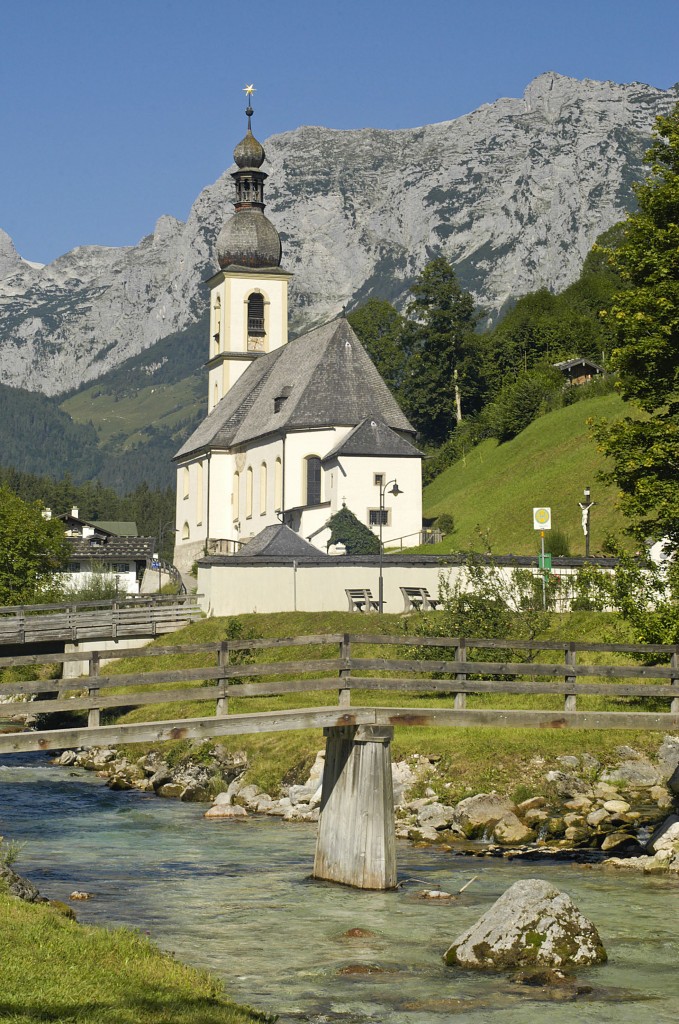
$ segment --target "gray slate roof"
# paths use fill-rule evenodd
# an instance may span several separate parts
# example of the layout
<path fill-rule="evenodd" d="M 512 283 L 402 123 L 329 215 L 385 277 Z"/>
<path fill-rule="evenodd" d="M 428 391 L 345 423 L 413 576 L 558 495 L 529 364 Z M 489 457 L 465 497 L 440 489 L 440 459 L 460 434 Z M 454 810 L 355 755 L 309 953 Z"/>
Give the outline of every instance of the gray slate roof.
<path fill-rule="evenodd" d="M 246 444 L 264 436 L 298 429 L 357 425 L 367 417 L 378 417 L 391 428 L 414 436 L 415 432 L 346 320 L 341 318 L 313 330 L 253 362 L 177 453 L 175 459 L 209 448 L 229 448 Z M 281 404 L 280 411 L 275 412 L 274 400 L 283 395 L 286 387 L 290 394 Z"/>
<path fill-rule="evenodd" d="M 272 557 L 286 557 L 293 558 L 309 556 L 317 557 L 319 553 L 318 549 L 306 541 L 286 525 L 278 524 L 267 527 L 241 548 L 237 554 L 241 557 L 261 556 Z"/>
<path fill-rule="evenodd" d="M 421 458 L 422 454 L 414 445 L 391 429 L 387 424 L 377 417 L 368 417 L 351 430 L 324 458 L 324 462 L 340 455 L 349 456 L 393 456 Z"/>
<path fill-rule="evenodd" d="M 95 560 L 118 560 L 122 561 L 137 560 L 151 560 L 155 544 L 155 538 L 141 537 L 121 537 L 111 536 L 96 544 L 97 538 L 88 537 L 67 538 L 71 547 L 69 558 L 91 558 Z"/>

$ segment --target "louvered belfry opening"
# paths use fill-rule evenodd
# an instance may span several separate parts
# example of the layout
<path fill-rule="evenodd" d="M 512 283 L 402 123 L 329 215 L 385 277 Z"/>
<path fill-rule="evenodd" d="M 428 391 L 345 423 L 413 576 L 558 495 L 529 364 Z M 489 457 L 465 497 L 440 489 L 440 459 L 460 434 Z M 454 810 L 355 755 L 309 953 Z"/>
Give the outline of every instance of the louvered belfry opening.
<path fill-rule="evenodd" d="M 252 293 L 248 299 L 248 335 L 252 337 L 265 337 L 264 314 L 264 301 L 262 293 Z"/>

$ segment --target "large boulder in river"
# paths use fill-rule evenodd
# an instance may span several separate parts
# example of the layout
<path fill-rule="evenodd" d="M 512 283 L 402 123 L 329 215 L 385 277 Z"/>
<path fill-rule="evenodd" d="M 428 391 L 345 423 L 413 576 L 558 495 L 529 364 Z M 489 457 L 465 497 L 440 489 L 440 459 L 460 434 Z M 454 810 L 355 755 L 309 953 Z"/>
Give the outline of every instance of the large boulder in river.
<path fill-rule="evenodd" d="M 607 956 L 595 926 L 582 915 L 568 896 L 546 881 L 535 879 L 520 880 L 512 885 L 472 927 L 457 937 L 443 956 L 448 964 L 480 969 L 498 970 L 536 966 L 552 967 L 564 970 L 606 961 Z"/>

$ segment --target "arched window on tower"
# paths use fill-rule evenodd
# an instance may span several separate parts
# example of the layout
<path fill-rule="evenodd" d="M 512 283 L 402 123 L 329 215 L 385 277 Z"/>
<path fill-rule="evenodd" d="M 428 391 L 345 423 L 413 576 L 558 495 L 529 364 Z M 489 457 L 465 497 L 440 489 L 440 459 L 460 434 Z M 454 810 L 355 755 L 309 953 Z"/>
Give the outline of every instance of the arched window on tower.
<path fill-rule="evenodd" d="M 215 298 L 213 309 L 213 322 L 212 331 L 214 343 L 214 351 L 216 355 L 220 350 L 221 330 L 221 299 L 218 294 Z"/>
<path fill-rule="evenodd" d="M 321 459 L 317 456 L 308 456 L 305 461 L 306 463 L 306 505 L 317 505 L 321 503 Z"/>
<path fill-rule="evenodd" d="M 247 308 L 247 321 L 248 351 L 264 350 L 266 333 L 265 328 L 265 323 L 264 298 L 261 292 L 254 292 L 248 297 Z"/>

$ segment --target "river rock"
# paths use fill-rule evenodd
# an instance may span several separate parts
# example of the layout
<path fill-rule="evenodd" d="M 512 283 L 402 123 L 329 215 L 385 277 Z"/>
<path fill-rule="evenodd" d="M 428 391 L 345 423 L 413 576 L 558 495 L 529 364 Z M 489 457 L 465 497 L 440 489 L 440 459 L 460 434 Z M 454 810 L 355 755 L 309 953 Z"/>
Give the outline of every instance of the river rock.
<path fill-rule="evenodd" d="M 663 782 L 667 782 L 673 775 L 679 766 L 679 736 L 673 735 L 665 735 L 663 741 L 658 750 L 657 756 L 659 773 Z"/>
<path fill-rule="evenodd" d="M 41 896 L 38 889 L 33 883 L 19 875 L 10 867 L 0 862 L 0 880 L 5 884 L 10 895 L 29 903 L 40 902 L 46 902 L 45 898 Z"/>
<path fill-rule="evenodd" d="M 492 835 L 494 840 L 504 846 L 517 845 L 533 841 L 536 837 L 536 833 L 519 819 L 515 813 L 507 812 L 494 827 Z"/>
<path fill-rule="evenodd" d="M 149 780 L 153 788 L 157 789 L 166 784 L 171 782 L 173 777 L 170 769 L 168 765 L 162 764 L 154 771 Z"/>
<path fill-rule="evenodd" d="M 489 831 L 506 815 L 515 813 L 515 805 L 509 800 L 494 791 L 488 794 L 480 794 L 461 800 L 454 809 L 453 816 L 453 823 L 459 826 L 467 838 L 479 838 Z"/>
<path fill-rule="evenodd" d="M 444 955 L 446 963 L 480 969 L 505 969 L 529 967 L 535 965 L 567 969 L 606 961 L 606 953 L 595 926 L 582 915 L 568 896 L 546 881 L 535 879 L 516 881 L 471 928 L 457 937 Z"/>
<path fill-rule="evenodd" d="M 517 805 L 517 810 L 519 814 L 523 816 L 528 812 L 538 809 L 542 809 L 546 806 L 547 802 L 545 798 L 541 796 L 536 796 L 523 801 Z"/>
<path fill-rule="evenodd" d="M 173 782 L 168 782 L 155 789 L 157 795 L 164 798 L 179 798 L 183 792 L 185 787 L 182 784 Z"/>
<path fill-rule="evenodd" d="M 649 788 L 659 784 L 660 776 L 657 770 L 648 762 L 634 759 L 622 762 L 617 768 L 609 770 L 603 773 L 602 780 L 609 783 L 616 782 L 628 786 L 633 786 L 641 788 Z"/>
<path fill-rule="evenodd" d="M 73 750 L 67 750 L 62 752 L 60 756 L 57 758 L 56 763 L 61 766 L 70 766 L 76 763 L 77 759 L 77 753 Z"/>
<path fill-rule="evenodd" d="M 548 772 L 545 777 L 546 782 L 550 785 L 559 797 L 563 799 L 571 799 L 579 794 L 587 794 L 590 789 L 589 785 L 577 776 L 560 771 L 554 770 Z"/>
<path fill-rule="evenodd" d="M 405 801 L 405 796 L 407 792 L 415 783 L 418 777 L 416 773 L 407 761 L 392 763 L 392 780 L 394 804 L 395 807 L 401 806 Z"/>
<path fill-rule="evenodd" d="M 628 802 L 621 800 L 612 800 L 604 802 L 603 809 L 610 814 L 615 816 L 629 812 L 631 808 Z"/>
<path fill-rule="evenodd" d="M 594 828 L 609 820 L 609 816 L 608 812 L 602 807 L 593 811 L 587 815 L 586 820 L 587 824 Z"/>
<path fill-rule="evenodd" d="M 610 850 L 616 850 L 620 852 L 641 852 L 641 845 L 634 836 L 628 832 L 620 831 L 614 831 L 605 836 L 601 845 L 602 852 L 606 852 Z"/>
<path fill-rule="evenodd" d="M 246 809 L 239 805 L 234 805 L 223 803 L 214 804 L 205 812 L 204 817 L 210 819 L 221 818 L 219 819 L 230 818 L 244 818 L 248 816 Z"/>
<path fill-rule="evenodd" d="M 665 821 L 654 833 L 651 837 L 647 845 L 647 850 L 650 854 L 654 854 L 661 850 L 668 849 L 676 850 L 679 854 L 679 815 L 670 815 Z"/>
<path fill-rule="evenodd" d="M 437 830 L 442 830 L 449 827 L 453 819 L 453 807 L 437 802 L 433 802 L 423 806 L 420 810 L 418 816 L 418 824 L 423 827 L 428 827 Z"/>

